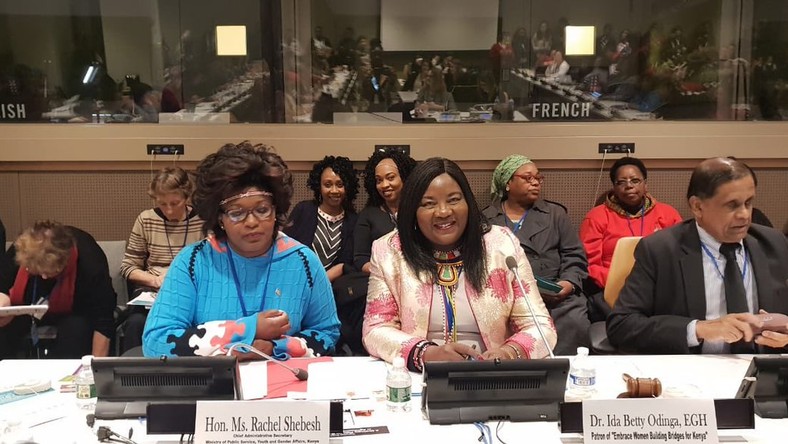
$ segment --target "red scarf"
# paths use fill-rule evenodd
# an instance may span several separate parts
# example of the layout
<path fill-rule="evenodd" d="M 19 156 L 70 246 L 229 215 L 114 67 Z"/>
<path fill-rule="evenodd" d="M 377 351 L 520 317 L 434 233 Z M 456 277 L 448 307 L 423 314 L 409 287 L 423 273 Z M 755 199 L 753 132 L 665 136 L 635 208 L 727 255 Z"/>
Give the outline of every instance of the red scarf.
<path fill-rule="evenodd" d="M 55 314 L 70 314 L 72 310 L 75 288 L 77 269 L 78 249 L 73 245 L 66 267 L 57 277 L 57 281 L 52 291 L 48 300 L 48 313 Z M 24 302 L 24 297 L 27 286 L 29 282 L 30 275 L 25 267 L 20 267 L 18 271 L 14 284 L 10 291 L 10 296 L 12 305 L 22 305 Z"/>

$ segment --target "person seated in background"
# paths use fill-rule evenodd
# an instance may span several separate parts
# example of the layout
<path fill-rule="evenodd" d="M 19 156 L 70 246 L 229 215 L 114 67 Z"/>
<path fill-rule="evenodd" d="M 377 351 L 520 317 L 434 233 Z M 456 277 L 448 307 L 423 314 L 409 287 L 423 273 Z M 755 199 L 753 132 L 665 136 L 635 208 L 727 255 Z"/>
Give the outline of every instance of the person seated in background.
<path fill-rule="evenodd" d="M 108 356 L 110 343 L 115 331 L 114 311 L 117 298 L 112 286 L 105 254 L 91 235 L 79 229 L 52 221 L 39 221 L 24 231 L 7 251 L 7 260 L 11 265 L 6 273 L 0 276 L 0 306 L 48 304 L 48 310 L 41 320 L 33 322 L 28 315 L 0 317 L 0 358 L 11 358 L 38 342 L 36 326 L 51 325 L 57 327 L 57 335 L 47 357 L 62 359 L 78 359 L 85 355 Z"/>
<path fill-rule="evenodd" d="M 563 57 L 561 51 L 554 50 L 552 53 L 552 60 L 545 70 L 545 78 L 562 83 L 571 83 L 572 80 L 568 73 L 569 73 L 570 66 Z"/>
<path fill-rule="evenodd" d="M 127 281 L 130 298 L 135 298 L 143 292 L 158 292 L 165 277 L 169 266 L 179 252 L 187 245 L 202 239 L 202 221 L 189 203 L 194 187 L 193 180 L 186 171 L 178 167 L 167 167 L 158 172 L 152 179 L 147 193 L 155 202 L 155 208 L 142 211 L 135 221 L 130 234 L 119 273 Z M 123 352 L 141 345 L 141 339 L 148 310 L 142 307 L 128 307 L 127 317 L 123 325 Z"/>
<path fill-rule="evenodd" d="M 433 68 L 427 72 L 422 88 L 418 92 L 416 102 L 416 111 L 417 115 L 423 117 L 432 112 L 441 112 L 451 110 L 456 110 L 456 105 L 452 94 L 447 90 L 441 69 Z"/>
<path fill-rule="evenodd" d="M 581 224 L 580 235 L 587 256 L 589 278 L 583 287 L 590 300 L 589 315 L 592 322 L 604 320 L 611 311 L 604 299 L 603 294 L 614 250 L 619 239 L 628 236 L 646 236 L 679 223 L 682 219 L 677 210 L 669 205 L 659 202 L 647 191 L 647 169 L 641 160 L 631 157 L 623 157 L 614 162 L 609 172 L 613 188 L 603 204 L 597 206 L 588 212 Z"/>
<path fill-rule="evenodd" d="M 767 330 L 756 333 L 764 324 L 754 313 L 772 312 L 788 314 L 788 240 L 774 229 L 751 223 L 751 211 L 756 192 L 755 182 L 748 167 L 740 161 L 724 158 L 712 158 L 699 163 L 691 176 L 687 193 L 688 202 L 694 218 L 641 240 L 635 250 L 635 264 L 620 293 L 618 301 L 607 321 L 608 338 L 612 344 L 626 351 L 672 354 L 689 353 L 739 353 L 784 352 L 788 341 L 788 334 Z"/>
<path fill-rule="evenodd" d="M 346 157 L 325 156 L 323 160 L 314 164 L 307 180 L 307 186 L 314 192 L 314 199 L 299 202 L 290 213 L 289 222 L 282 231 L 289 236 L 314 250 L 332 282 L 352 270 L 353 256 L 353 232 L 356 226 L 357 216 L 353 204 L 358 191 L 358 180 L 352 162 Z"/>
<path fill-rule="evenodd" d="M 544 180 L 537 167 L 529 158 L 519 155 L 511 155 L 501 161 L 493 173 L 491 189 L 491 204 L 482 212 L 491 224 L 508 227 L 518 240 L 527 257 L 535 276 L 557 283 L 562 288 L 557 294 L 538 289 L 554 321 L 559 336 L 554 352 L 560 355 L 574 355 L 578 346 L 589 346 L 587 300 L 581 291 L 583 280 L 588 276 L 586 259 L 583 247 L 564 207 L 541 198 L 541 187 Z"/>
<path fill-rule="evenodd" d="M 403 185 L 417 163 L 410 156 L 396 150 L 378 150 L 367 161 L 364 173 L 364 186 L 368 194 L 368 200 L 366 206 L 359 215 L 354 236 L 354 265 L 357 270 L 369 274 L 372 242 L 396 228 L 396 224 Z"/>
<path fill-rule="evenodd" d="M 172 263 L 148 318 L 143 336 L 143 351 L 145 356 L 177 355 L 181 356 L 226 354 L 234 344 L 241 343 L 281 358 L 331 354 L 339 334 L 339 324 L 328 278 L 318 257 L 314 252 L 279 231 L 285 222 L 292 195 L 292 177 L 284 161 L 268 147 L 244 142 L 238 145 L 227 144 L 201 161 L 197 169 L 197 183 L 193 201 L 198 214 L 204 220 L 203 233 L 209 237 L 184 248 Z M 242 359 L 258 357 L 252 353 L 237 353 Z"/>
<path fill-rule="evenodd" d="M 397 221 L 397 230 L 374 242 L 371 271 L 364 324 L 364 343 L 370 354 L 391 363 L 395 357 L 405 356 L 409 370 L 422 372 L 424 361 L 459 361 L 467 358 L 500 359 L 537 359 L 547 356 L 556 342 L 556 330 L 537 290 L 531 268 L 518 240 L 504 227 L 490 226 L 478 207 L 466 176 L 453 161 L 442 158 L 431 158 L 419 164 L 404 187 L 400 216 Z M 514 258 L 527 295 L 523 294 L 506 262 L 509 257 Z M 546 341 L 541 340 L 536 321 L 545 335 Z M 529 298 L 533 313 L 524 298 Z"/>
<path fill-rule="evenodd" d="M 596 57 L 592 71 L 585 75 L 579 87 L 582 90 L 591 93 L 600 93 L 606 89 L 609 77 L 609 71 L 604 65 L 605 63 L 603 57 Z"/>

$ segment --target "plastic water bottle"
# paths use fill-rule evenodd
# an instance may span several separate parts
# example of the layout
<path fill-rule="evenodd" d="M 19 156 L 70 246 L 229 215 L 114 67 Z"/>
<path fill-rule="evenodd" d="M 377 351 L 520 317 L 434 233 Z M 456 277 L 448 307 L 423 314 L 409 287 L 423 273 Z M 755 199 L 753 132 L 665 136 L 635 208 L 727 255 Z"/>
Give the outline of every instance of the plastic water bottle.
<path fill-rule="evenodd" d="M 87 355 L 82 357 L 82 365 L 75 379 L 77 405 L 82 409 L 92 411 L 95 409 L 96 399 L 96 390 L 94 377 L 91 364 L 93 357 L 92 355 Z"/>
<path fill-rule="evenodd" d="M 584 347 L 577 347 L 577 354 L 573 360 L 570 368 L 569 381 L 569 388 L 570 392 L 574 397 L 581 398 L 587 398 L 593 395 L 596 389 L 596 370 L 588 358 L 589 352 L 588 348 Z"/>
<path fill-rule="evenodd" d="M 393 362 L 393 366 L 389 368 L 386 381 L 387 389 L 386 388 L 387 406 L 388 410 L 394 412 L 405 412 L 410 411 L 411 407 L 410 403 L 411 399 L 411 386 L 412 382 L 410 372 L 406 369 L 404 357 L 396 357 Z"/>

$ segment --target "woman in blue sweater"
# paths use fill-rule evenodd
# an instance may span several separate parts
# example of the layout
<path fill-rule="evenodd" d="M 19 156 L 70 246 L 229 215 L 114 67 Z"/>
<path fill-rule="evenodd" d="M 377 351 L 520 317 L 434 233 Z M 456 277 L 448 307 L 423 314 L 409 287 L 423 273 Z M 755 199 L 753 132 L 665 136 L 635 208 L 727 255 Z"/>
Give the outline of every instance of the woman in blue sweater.
<path fill-rule="evenodd" d="M 233 344 L 243 343 L 280 358 L 321 355 L 332 352 L 339 335 L 339 323 L 329 281 L 319 258 L 308 248 L 278 231 L 284 224 L 292 195 L 292 177 L 283 160 L 268 147 L 244 142 L 238 145 L 228 144 L 204 159 L 198 167 L 197 188 L 193 199 L 195 208 L 205 222 L 203 228 L 209 238 L 183 249 L 173 262 L 149 315 L 143 338 L 144 356 L 177 355 L 182 356 L 224 354 Z M 257 355 L 241 354 L 241 359 Z"/>

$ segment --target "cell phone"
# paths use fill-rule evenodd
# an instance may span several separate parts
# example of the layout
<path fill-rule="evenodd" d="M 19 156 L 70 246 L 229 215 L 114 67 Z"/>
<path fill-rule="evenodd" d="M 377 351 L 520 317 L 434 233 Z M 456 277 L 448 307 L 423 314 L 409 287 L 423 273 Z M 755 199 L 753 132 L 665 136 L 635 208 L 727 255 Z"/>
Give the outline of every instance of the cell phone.
<path fill-rule="evenodd" d="M 376 77 L 374 76 L 371 77 L 371 82 L 374 90 L 377 91 L 381 90 L 380 89 L 380 86 Z"/>

